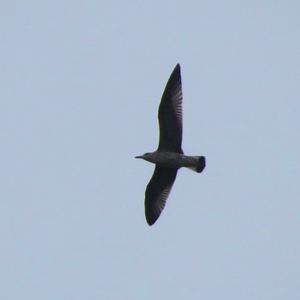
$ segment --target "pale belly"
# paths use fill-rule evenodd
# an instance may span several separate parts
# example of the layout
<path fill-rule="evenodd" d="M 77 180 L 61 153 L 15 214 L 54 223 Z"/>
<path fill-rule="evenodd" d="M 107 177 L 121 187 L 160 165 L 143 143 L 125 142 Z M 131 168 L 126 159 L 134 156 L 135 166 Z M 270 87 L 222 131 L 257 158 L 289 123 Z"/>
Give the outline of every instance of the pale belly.
<path fill-rule="evenodd" d="M 190 167 L 194 167 L 197 162 L 198 157 L 191 156 L 187 156 L 183 154 L 170 152 L 162 152 L 157 154 L 154 161 L 151 162 L 158 164 L 157 165 L 173 168 Z"/>

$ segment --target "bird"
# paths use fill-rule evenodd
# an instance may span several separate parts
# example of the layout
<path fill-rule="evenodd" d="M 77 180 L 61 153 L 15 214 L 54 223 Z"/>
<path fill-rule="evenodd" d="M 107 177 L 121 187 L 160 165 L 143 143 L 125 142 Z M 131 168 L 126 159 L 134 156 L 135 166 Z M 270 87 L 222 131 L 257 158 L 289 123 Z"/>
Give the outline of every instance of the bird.
<path fill-rule="evenodd" d="M 151 179 L 146 188 L 145 195 L 145 217 L 149 227 L 156 222 L 164 208 L 177 174 L 178 169 L 185 167 L 191 169 L 196 172 L 201 173 L 206 165 L 206 158 L 203 156 L 190 156 L 184 155 L 182 148 L 182 102 L 183 96 L 182 92 L 181 71 L 180 64 L 177 64 L 171 74 L 168 80 L 162 96 L 158 111 L 159 131 L 159 142 L 157 150 L 153 152 L 149 152 L 135 157 L 145 160 L 156 165 Z"/>

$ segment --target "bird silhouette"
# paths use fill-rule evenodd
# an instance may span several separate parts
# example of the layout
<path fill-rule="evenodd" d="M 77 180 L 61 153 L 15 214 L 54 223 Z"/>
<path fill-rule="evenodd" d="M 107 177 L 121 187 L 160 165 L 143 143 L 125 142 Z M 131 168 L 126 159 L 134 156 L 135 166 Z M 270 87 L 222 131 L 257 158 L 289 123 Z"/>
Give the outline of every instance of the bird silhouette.
<path fill-rule="evenodd" d="M 162 96 L 158 112 L 159 126 L 160 132 L 158 149 L 153 152 L 149 152 L 135 158 L 143 159 L 156 165 L 153 176 L 147 186 L 145 193 L 145 214 L 146 220 L 149 225 L 153 225 L 159 217 L 164 207 L 176 177 L 178 169 L 182 167 L 187 167 L 199 173 L 205 168 L 205 156 L 190 156 L 184 155 L 181 145 L 182 143 L 182 87 L 181 80 L 180 65 L 177 64 L 170 76 Z"/>

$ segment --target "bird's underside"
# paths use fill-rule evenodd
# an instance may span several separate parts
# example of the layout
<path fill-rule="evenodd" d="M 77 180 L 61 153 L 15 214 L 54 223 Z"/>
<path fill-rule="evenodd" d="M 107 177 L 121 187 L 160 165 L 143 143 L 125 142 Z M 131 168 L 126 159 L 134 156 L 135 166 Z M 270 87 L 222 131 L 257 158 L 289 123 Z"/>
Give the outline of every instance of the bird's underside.
<path fill-rule="evenodd" d="M 160 134 L 159 135 L 159 145 L 157 151 L 136 157 L 141 158 L 156 164 L 153 176 L 147 186 L 145 193 L 145 214 L 147 222 L 150 226 L 155 223 L 164 208 L 166 201 L 176 178 L 177 172 L 180 167 L 187 167 L 199 173 L 205 168 L 205 158 L 202 156 L 188 156 L 184 155 L 181 147 L 182 139 L 182 89 L 181 82 L 180 65 L 177 64 L 172 73 L 168 81 L 163 94 L 159 108 L 158 114 Z"/>

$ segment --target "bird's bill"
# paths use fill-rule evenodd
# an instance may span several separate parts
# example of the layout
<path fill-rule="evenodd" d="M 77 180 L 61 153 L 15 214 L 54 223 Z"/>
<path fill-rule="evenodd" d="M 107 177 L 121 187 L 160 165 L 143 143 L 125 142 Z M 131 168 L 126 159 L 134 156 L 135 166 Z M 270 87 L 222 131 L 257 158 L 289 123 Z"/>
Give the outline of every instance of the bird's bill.
<path fill-rule="evenodd" d="M 135 156 L 135 158 L 143 158 L 143 156 Z"/>

